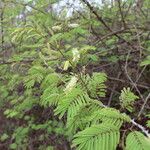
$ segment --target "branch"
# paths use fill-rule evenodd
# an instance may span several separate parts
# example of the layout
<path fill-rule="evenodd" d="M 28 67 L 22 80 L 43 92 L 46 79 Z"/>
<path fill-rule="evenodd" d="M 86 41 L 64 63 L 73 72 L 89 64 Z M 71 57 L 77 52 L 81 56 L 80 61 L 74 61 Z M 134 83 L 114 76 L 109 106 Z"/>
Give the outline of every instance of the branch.
<path fill-rule="evenodd" d="M 97 13 L 87 0 L 80 0 L 82 1 L 87 5 L 90 10 L 97 18 L 105 27 L 107 29 L 112 32 L 111 28 L 108 26 L 102 18 L 102 17 L 97 14 Z"/>
<path fill-rule="evenodd" d="M 141 93 L 132 79 L 129 74 L 127 69 L 128 65 L 128 61 L 131 51 L 132 50 L 129 50 L 127 55 L 124 69 L 125 69 L 125 73 L 127 77 L 132 84 L 135 88 L 139 95 L 142 100 L 143 102 L 144 100 L 144 99 Z"/>
<path fill-rule="evenodd" d="M 0 61 L 0 65 L 4 65 L 16 63 L 30 63 L 34 61 L 35 60 L 37 59 L 27 59 L 29 60 L 25 60 L 15 61 Z M 46 59 L 49 61 L 54 61 L 59 59 L 56 58 L 52 58 L 54 59 Z"/>
<path fill-rule="evenodd" d="M 0 8 L 1 12 L 0 15 L 1 29 L 1 42 L 2 52 L 4 49 L 4 26 L 3 22 L 4 18 L 4 7 L 5 9 L 4 4 L 2 0 L 0 3 Z"/>
<path fill-rule="evenodd" d="M 27 60 L 13 61 L 4 61 L 0 62 L 0 65 L 5 65 L 17 63 L 30 63 L 34 61 L 34 59 L 30 59 L 32 60 Z"/>
<path fill-rule="evenodd" d="M 118 81 L 124 83 L 128 83 L 132 85 L 133 85 L 133 83 L 132 82 L 128 82 L 125 80 L 112 77 L 108 77 L 108 79 Z M 135 86 L 136 85 L 137 87 L 146 88 L 144 89 L 149 89 L 149 87 L 145 85 L 141 84 L 134 83 Z"/>
<path fill-rule="evenodd" d="M 87 0 L 80 0 L 85 3 L 92 13 L 96 16 L 98 21 L 99 21 L 103 24 L 105 28 L 109 30 L 109 31 L 114 33 L 112 34 L 116 36 L 116 37 L 124 42 L 126 42 L 131 48 L 135 49 L 133 45 L 129 42 L 120 36 L 111 29 L 105 22 L 102 17 L 98 15 L 98 14 L 90 4 Z"/>
<path fill-rule="evenodd" d="M 108 103 L 107 105 L 110 106 L 114 92 L 115 88 L 116 88 L 116 84 L 114 84 L 112 90 L 112 91 L 109 98 Z M 117 78 L 118 80 L 121 74 L 121 72 L 118 72 Z"/>
<path fill-rule="evenodd" d="M 133 118 L 131 121 L 133 125 L 137 126 L 138 128 L 142 130 L 143 134 L 144 132 L 145 134 L 148 138 L 150 138 L 150 134 L 149 134 L 148 130 L 147 130 L 141 125 L 135 122 Z"/>
<path fill-rule="evenodd" d="M 150 93 L 149 93 L 145 100 L 144 101 L 144 102 L 138 115 L 138 117 L 140 117 L 144 110 L 146 103 L 147 105 L 148 100 L 150 97 Z"/>
<path fill-rule="evenodd" d="M 126 28 L 126 24 L 125 21 L 122 10 L 121 5 L 121 1 L 119 0 L 117 0 L 120 13 L 122 21 L 124 28 Z"/>

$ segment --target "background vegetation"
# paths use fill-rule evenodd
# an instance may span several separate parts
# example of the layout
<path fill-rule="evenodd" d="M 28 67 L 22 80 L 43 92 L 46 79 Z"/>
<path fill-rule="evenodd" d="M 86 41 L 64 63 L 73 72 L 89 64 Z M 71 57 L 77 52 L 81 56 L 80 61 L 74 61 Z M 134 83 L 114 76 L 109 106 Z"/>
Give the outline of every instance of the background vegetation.
<path fill-rule="evenodd" d="M 74 10 L 67 16 L 69 10 L 65 8 L 58 12 L 54 6 L 58 4 L 59 0 L 2 0 L 0 3 L 0 34 L 1 38 L 0 51 L 0 149 L 7 150 L 78 150 L 118 150 L 122 149 L 131 150 L 150 150 L 150 77 L 150 6 L 150 0 L 127 0 L 123 1 L 119 0 L 103 1 L 101 5 L 97 3 L 92 3 L 92 0 L 80 0 L 83 9 L 76 9 L 73 5 L 69 6 Z"/>

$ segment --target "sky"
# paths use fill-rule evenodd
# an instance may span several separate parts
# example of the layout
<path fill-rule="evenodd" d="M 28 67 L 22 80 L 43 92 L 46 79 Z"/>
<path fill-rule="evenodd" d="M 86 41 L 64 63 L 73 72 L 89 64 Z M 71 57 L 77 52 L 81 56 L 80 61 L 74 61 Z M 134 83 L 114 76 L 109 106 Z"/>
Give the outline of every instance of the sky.
<path fill-rule="evenodd" d="M 73 11 L 78 11 L 82 10 L 83 6 L 83 5 L 80 0 L 61 0 L 57 3 L 53 4 L 53 10 L 57 12 L 58 14 L 62 14 L 60 13 L 64 10 L 66 10 L 66 17 L 68 17 L 72 15 Z M 102 0 L 87 0 L 90 4 L 92 3 L 93 5 L 96 4 L 96 6 L 102 6 Z M 31 12 L 32 8 L 27 6 L 26 8 L 29 12 L 30 10 Z M 23 0 L 27 2 L 32 1 L 30 0 Z M 111 1 L 109 0 L 105 0 L 105 2 Z"/>
<path fill-rule="evenodd" d="M 84 7 L 83 6 L 80 0 L 61 0 L 58 4 L 54 4 L 53 8 L 54 8 L 55 11 L 59 13 L 64 9 L 66 8 L 67 10 L 67 14 L 66 15 L 67 17 L 71 15 L 74 10 L 80 10 Z M 89 3 L 93 3 L 97 4 L 102 5 L 101 2 L 101 0 L 88 0 Z"/>

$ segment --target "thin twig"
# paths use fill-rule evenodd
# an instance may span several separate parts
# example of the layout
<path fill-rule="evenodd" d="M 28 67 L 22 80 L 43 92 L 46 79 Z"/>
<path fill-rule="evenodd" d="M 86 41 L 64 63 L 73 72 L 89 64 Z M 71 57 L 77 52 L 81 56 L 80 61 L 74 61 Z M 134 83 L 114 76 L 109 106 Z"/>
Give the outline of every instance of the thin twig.
<path fill-rule="evenodd" d="M 144 101 L 144 102 L 139 112 L 138 117 L 139 118 L 143 112 L 146 105 L 150 97 L 150 93 L 149 93 L 145 100 Z"/>
<path fill-rule="evenodd" d="M 124 67 L 126 75 L 129 80 L 135 88 L 139 95 L 142 100 L 143 101 L 144 101 L 144 97 L 143 96 L 134 82 L 130 76 L 127 69 L 128 65 L 128 61 L 131 51 L 130 49 L 128 52 L 128 54 L 126 58 L 125 67 Z"/>
<path fill-rule="evenodd" d="M 13 61 L 4 61 L 0 62 L 0 65 L 5 65 L 17 63 L 30 63 L 34 61 L 34 59 L 29 59 L 31 60 L 27 60 Z"/>
<path fill-rule="evenodd" d="M 138 76 L 138 77 L 134 83 L 137 85 L 136 83 L 138 82 L 142 75 L 142 74 L 145 70 L 147 66 L 144 66 L 142 70 Z M 149 87 L 146 88 L 149 89 Z"/>
<path fill-rule="evenodd" d="M 125 80 L 112 77 L 108 76 L 108 79 L 118 81 L 124 83 L 128 83 L 132 85 L 134 84 L 132 83 Z M 138 87 L 145 88 L 146 89 L 150 89 L 150 87 L 147 86 L 142 84 L 137 83 L 139 84 L 135 83 L 133 83 Z"/>
<path fill-rule="evenodd" d="M 108 105 L 106 106 L 110 106 L 114 92 L 115 88 L 116 88 L 116 84 L 114 84 L 112 90 L 112 91 L 109 98 L 108 103 Z M 117 78 L 118 80 L 121 74 L 121 72 L 119 72 L 117 76 Z"/>
<path fill-rule="evenodd" d="M 137 126 L 140 130 L 141 129 L 142 132 L 145 133 L 146 136 L 150 138 L 150 134 L 149 134 L 148 130 L 147 130 L 141 125 L 134 121 L 134 119 L 131 120 L 131 121 L 133 125 Z"/>
<path fill-rule="evenodd" d="M 126 28 L 126 24 L 125 21 L 122 10 L 121 5 L 121 1 L 119 0 L 117 0 L 120 13 L 122 21 L 124 28 Z"/>
<path fill-rule="evenodd" d="M 1 12 L 0 15 L 1 29 L 1 46 L 3 52 L 4 50 L 4 21 L 3 23 L 4 19 L 4 10 L 5 6 L 4 8 L 4 3 L 2 0 L 0 3 L 0 8 Z"/>
<path fill-rule="evenodd" d="M 25 59 L 27 60 L 23 59 L 25 60 L 15 61 L 0 61 L 0 65 L 6 65 L 18 63 L 31 63 L 35 60 L 37 59 Z M 48 59 L 46 60 L 52 61 L 59 60 L 56 58 L 52 58 L 54 59 Z"/>

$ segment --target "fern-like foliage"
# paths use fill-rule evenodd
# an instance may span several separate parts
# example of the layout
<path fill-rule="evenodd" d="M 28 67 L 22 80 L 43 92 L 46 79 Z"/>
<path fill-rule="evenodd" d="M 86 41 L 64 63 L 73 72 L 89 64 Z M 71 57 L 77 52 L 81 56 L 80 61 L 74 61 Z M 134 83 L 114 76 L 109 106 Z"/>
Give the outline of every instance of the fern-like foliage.
<path fill-rule="evenodd" d="M 121 94 L 119 98 L 121 103 L 121 105 L 124 109 L 125 108 L 131 112 L 133 111 L 133 105 L 136 99 L 138 99 L 138 95 L 137 97 L 132 91 L 131 93 L 131 89 L 129 87 L 127 88 L 123 88 L 123 91 L 122 89 Z"/>
<path fill-rule="evenodd" d="M 25 87 L 28 89 L 34 86 L 35 82 L 39 83 L 43 80 L 45 75 L 46 75 L 46 69 L 41 66 L 37 65 L 35 66 L 33 66 L 33 67 L 29 69 L 28 74 L 28 75 L 24 80 Z"/>
<path fill-rule="evenodd" d="M 42 82 L 41 87 L 41 89 L 44 89 L 43 93 L 41 97 L 40 104 L 46 107 L 47 106 L 56 105 L 59 99 L 59 96 L 61 92 L 59 88 L 59 84 L 61 84 L 62 80 L 61 76 L 56 73 L 51 73 L 49 74 L 48 74 Z"/>
<path fill-rule="evenodd" d="M 130 122 L 130 118 L 126 115 L 125 114 L 121 114 L 118 110 L 111 108 L 101 108 L 103 109 L 99 109 L 93 113 L 93 114 L 89 120 L 90 121 L 92 121 L 92 125 L 93 124 L 97 123 L 102 122 L 106 124 L 113 124 L 113 125 L 118 127 L 119 128 L 120 128 L 123 122 Z"/>
<path fill-rule="evenodd" d="M 146 137 L 141 133 L 137 131 L 136 131 L 129 133 L 129 135 L 127 136 L 126 143 L 126 150 L 150 150 L 150 139 Z"/>
<path fill-rule="evenodd" d="M 87 93 L 84 93 L 81 88 L 73 88 L 69 93 L 62 95 L 62 97 L 58 104 L 57 109 L 56 107 L 55 112 L 56 116 L 58 114 L 60 114 L 60 119 L 67 111 L 67 118 L 69 118 L 73 116 L 74 116 L 81 106 L 86 105 L 88 102 L 89 104 L 89 98 L 86 98 L 89 96 L 85 94 Z"/>
<path fill-rule="evenodd" d="M 85 130 L 79 132 L 74 136 L 73 145 L 73 146 L 77 146 L 77 150 L 116 150 L 117 145 L 119 142 L 120 135 L 119 130 L 117 127 L 110 124 L 101 124 L 99 125 L 95 125 L 85 129 Z"/>
<path fill-rule="evenodd" d="M 88 119 L 92 117 L 90 116 L 93 116 L 94 112 L 100 110 L 101 108 L 100 106 L 101 104 L 102 103 L 96 100 L 90 99 L 92 100 L 89 100 L 87 104 L 85 104 L 79 108 L 77 112 L 76 113 L 75 115 L 70 118 L 68 118 L 67 123 L 67 128 L 69 131 L 70 132 L 74 133 L 78 129 L 82 130 L 86 128 L 87 127 L 91 126 L 92 123 L 90 119 Z"/>
<path fill-rule="evenodd" d="M 90 92 L 90 95 L 95 98 L 97 97 L 95 96 L 101 97 L 105 97 L 105 93 L 106 91 L 105 89 L 106 87 L 104 83 L 107 79 L 107 77 L 105 73 L 93 73 L 92 77 L 90 79 L 89 77 L 87 78 L 88 80 L 87 86 Z"/>
<path fill-rule="evenodd" d="M 47 75 L 46 75 L 43 81 L 42 80 L 41 88 L 45 88 L 45 89 L 49 87 L 50 85 L 52 87 L 57 86 L 57 85 L 61 80 L 62 77 L 56 73 L 51 73 Z"/>
<path fill-rule="evenodd" d="M 59 100 L 57 106 L 55 110 L 55 115 L 59 114 L 60 118 L 64 116 L 66 114 L 67 118 L 67 122 L 66 125 L 69 132 L 74 133 L 78 130 L 82 130 L 86 129 L 86 128 L 94 125 L 98 125 L 102 123 L 107 124 L 111 124 L 117 127 L 118 128 L 120 128 L 123 122 L 129 122 L 130 118 L 124 114 L 122 114 L 118 111 L 116 109 L 108 108 L 102 108 L 103 104 L 99 101 L 90 98 L 91 94 L 89 97 L 88 91 L 82 85 L 82 83 L 77 83 L 77 77 L 73 76 L 66 86 L 64 93 L 60 94 L 59 96 Z M 104 83 L 106 80 L 106 75 L 103 73 L 95 73 L 91 76 L 93 77 L 85 76 L 83 78 L 84 80 L 86 85 L 91 88 L 91 91 L 95 91 L 95 92 L 100 94 L 96 96 L 102 96 L 102 98 L 105 94 L 105 87 Z M 50 89 L 49 93 L 54 90 Z"/>
<path fill-rule="evenodd" d="M 13 118 L 17 117 L 15 118 L 21 117 L 28 111 L 33 108 L 33 106 L 37 105 L 39 99 L 37 98 L 39 97 L 35 97 L 28 94 L 30 93 L 26 92 L 23 96 L 18 97 L 18 99 L 11 100 L 11 109 L 5 109 L 7 110 L 3 113 L 9 118 L 12 118 L 15 117 Z"/>

